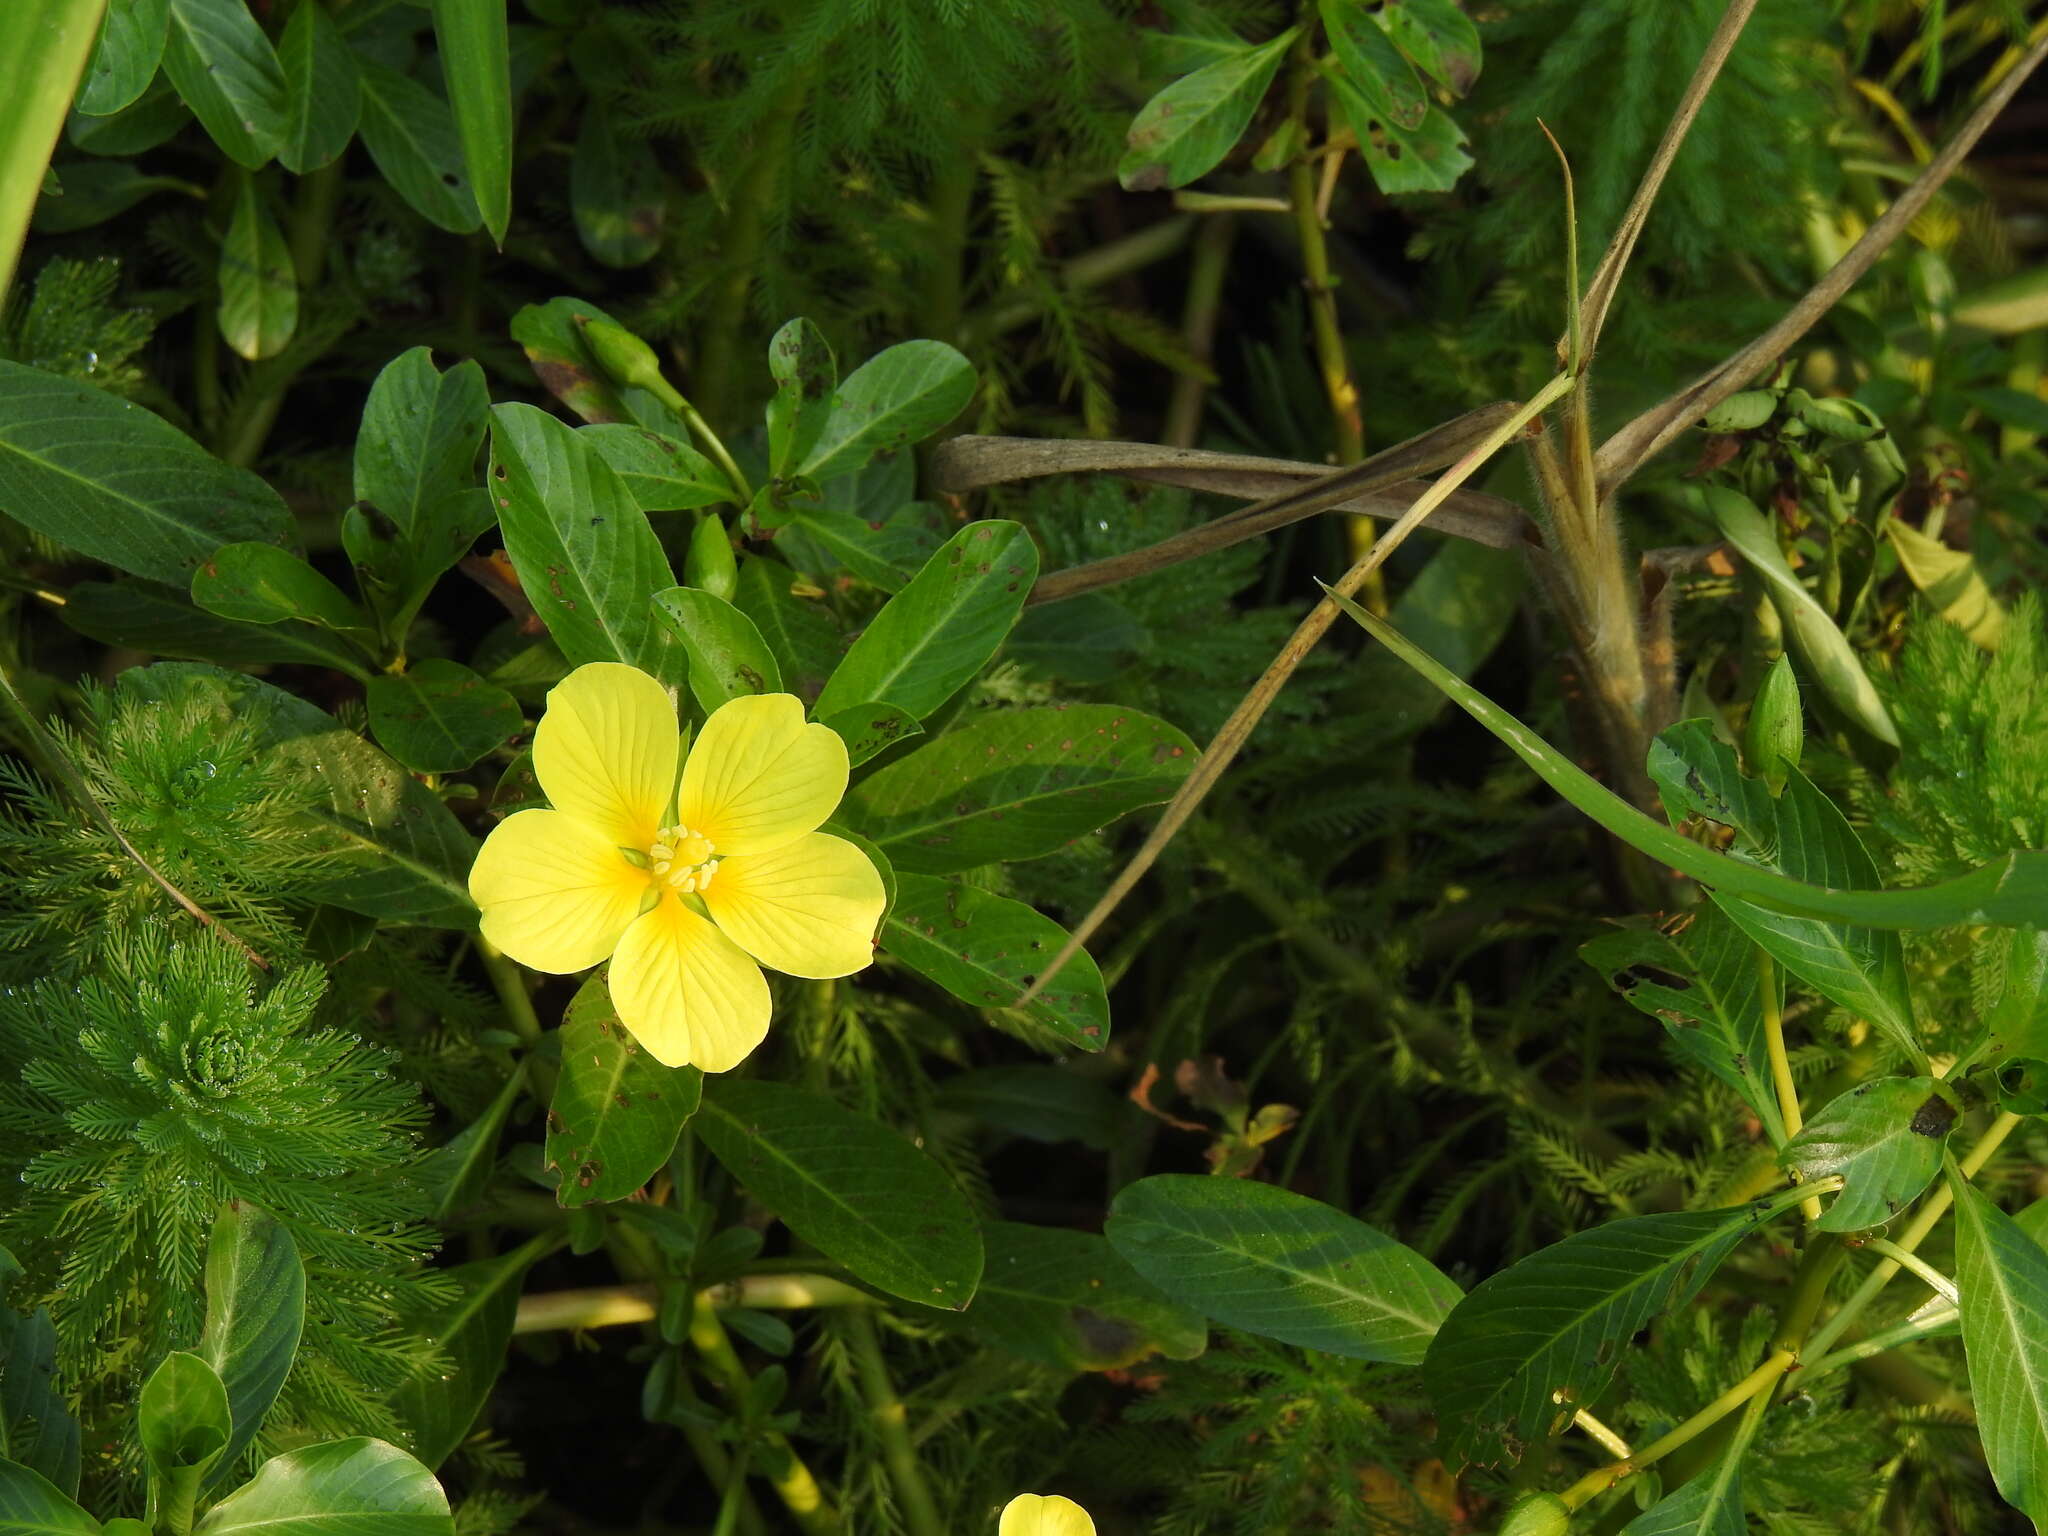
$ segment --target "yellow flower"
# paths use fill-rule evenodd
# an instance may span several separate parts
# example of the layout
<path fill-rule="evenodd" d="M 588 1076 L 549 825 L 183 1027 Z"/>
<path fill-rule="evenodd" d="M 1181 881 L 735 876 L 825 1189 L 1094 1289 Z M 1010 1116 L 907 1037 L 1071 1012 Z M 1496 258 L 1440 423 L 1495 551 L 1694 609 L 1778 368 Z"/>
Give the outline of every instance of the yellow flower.
<path fill-rule="evenodd" d="M 610 957 L 610 993 L 621 1020 L 650 1054 L 667 1065 L 725 1071 L 739 1064 L 766 1035 L 771 999 L 760 965 L 808 979 L 845 976 L 869 964 L 885 897 L 880 875 L 855 845 L 816 830 L 834 810 L 848 785 L 848 757 L 840 736 L 821 724 L 805 724 L 801 701 L 788 693 L 740 697 L 712 711 L 679 768 L 680 738 L 674 705 L 658 681 L 629 665 L 597 662 L 579 667 L 551 691 L 533 742 L 534 772 L 553 809 L 518 811 L 491 831 L 468 880 L 485 940 L 524 965 L 553 974 L 579 971 Z"/>
<path fill-rule="evenodd" d="M 1081 1506 L 1064 1497 L 1021 1494 L 1011 1500 L 1001 1513 L 998 1536 L 1095 1536 L 1095 1528 L 1091 1518 Z"/>

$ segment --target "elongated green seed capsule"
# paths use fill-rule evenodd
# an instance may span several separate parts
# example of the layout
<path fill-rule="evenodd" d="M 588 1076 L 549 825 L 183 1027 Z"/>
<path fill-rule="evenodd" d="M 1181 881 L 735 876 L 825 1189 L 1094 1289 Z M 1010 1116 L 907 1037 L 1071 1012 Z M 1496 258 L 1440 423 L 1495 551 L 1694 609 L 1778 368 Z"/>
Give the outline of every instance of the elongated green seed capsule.
<path fill-rule="evenodd" d="M 1804 734 L 1798 685 L 1789 658 L 1781 654 L 1768 672 L 1753 701 L 1745 732 L 1744 754 L 1750 773 L 1763 779 L 1774 797 L 1782 792 L 1790 769 L 1799 766 Z"/>
<path fill-rule="evenodd" d="M 697 588 L 723 600 L 730 601 L 737 588 L 737 565 L 732 545 L 722 519 L 715 515 L 706 514 L 693 532 L 686 556 L 684 580 L 686 585 Z"/>
<path fill-rule="evenodd" d="M 595 360 L 613 380 L 623 386 L 640 388 L 659 394 L 666 389 L 658 357 L 649 344 L 625 328 L 609 322 L 578 318 L 584 340 Z"/>
<path fill-rule="evenodd" d="M 1511 1508 L 1499 1529 L 1498 1536 L 1568 1536 L 1571 1522 L 1569 1506 L 1555 1493 L 1544 1491 L 1524 1494 Z"/>

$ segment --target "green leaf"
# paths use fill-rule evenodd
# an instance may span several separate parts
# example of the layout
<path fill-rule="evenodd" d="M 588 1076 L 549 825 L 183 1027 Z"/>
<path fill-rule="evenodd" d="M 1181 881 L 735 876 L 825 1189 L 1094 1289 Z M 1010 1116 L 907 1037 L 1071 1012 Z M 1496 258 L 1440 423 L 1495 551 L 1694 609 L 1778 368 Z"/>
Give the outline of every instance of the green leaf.
<path fill-rule="evenodd" d="M 303 560 L 267 542 L 224 543 L 191 575 L 190 590 L 194 604 L 221 618 L 264 625 L 299 619 L 342 633 L 366 633 L 367 617 L 339 588 Z"/>
<path fill-rule="evenodd" d="M 973 1007 L 1011 1009 L 1069 937 L 1065 929 L 1027 904 L 955 882 L 903 872 L 896 903 L 883 926 L 882 947 L 889 954 Z M 1082 1050 L 1101 1051 L 1109 1039 L 1109 1009 L 1103 982 L 1092 956 L 1078 951 L 1047 990 L 1022 1007 L 1024 1017 Z"/>
<path fill-rule="evenodd" d="M 644 391 L 619 388 L 597 364 L 586 346 L 579 319 L 616 324 L 610 315 L 581 299 L 557 298 L 540 305 L 527 305 L 515 313 L 510 328 L 513 339 L 519 342 L 542 385 L 588 423 L 638 422 L 640 414 L 627 405 L 628 398 L 651 401 Z"/>
<path fill-rule="evenodd" d="M 83 555 L 172 586 L 186 588 L 196 567 L 224 543 L 249 539 L 286 546 L 292 538 L 292 520 L 280 496 L 255 474 L 221 463 L 168 423 L 142 408 L 96 388 L 0 359 L 0 503 L 14 519 Z"/>
<path fill-rule="evenodd" d="M 837 508 L 798 502 L 793 507 L 791 521 L 776 531 L 777 546 L 805 568 L 824 572 L 841 567 L 885 592 L 898 592 L 921 571 L 954 530 L 950 518 L 931 503 L 906 502 L 880 522 Z M 836 496 L 844 483 L 833 487 Z"/>
<path fill-rule="evenodd" d="M 476 911 L 467 894 L 467 876 L 477 846 L 437 796 L 386 756 L 313 705 L 257 679 L 190 663 L 162 663 L 124 672 L 119 685 L 149 700 L 209 695 L 221 710 L 247 715 L 258 724 L 258 744 L 319 785 L 324 805 L 306 816 L 302 846 L 307 861 L 299 893 L 306 899 L 373 915 L 389 925 L 413 923 L 460 929 L 473 928 Z"/>
<path fill-rule="evenodd" d="M 506 5 L 500 0 L 432 0 L 435 34 L 466 168 L 483 224 L 502 248 L 510 216 L 513 145 L 513 118 Z"/>
<path fill-rule="evenodd" d="M 874 702 L 892 703 L 921 719 L 933 713 L 987 664 L 1015 623 L 1038 573 L 1037 550 L 1021 524 L 991 519 L 963 527 L 903 590 L 889 600 L 847 652 L 816 702 L 823 717 Z"/>
<path fill-rule="evenodd" d="M 900 869 L 929 874 L 953 873 L 990 863 L 1041 857 L 1139 807 L 1168 800 L 1196 761 L 1197 750 L 1181 731 L 1142 712 L 1109 705 L 1073 705 L 991 711 L 876 770 L 850 794 L 847 802 L 859 812 L 856 824 L 879 844 Z"/>
<path fill-rule="evenodd" d="M 1787 766 L 1784 792 L 1774 800 L 1762 783 L 1741 774 L 1734 749 L 1718 739 L 1707 721 L 1686 721 L 1663 731 L 1650 748 L 1647 768 L 1675 822 L 1691 814 L 1736 830 L 1739 838 L 1730 856 L 1826 889 L 1875 891 L 1881 885 L 1875 864 L 1840 809 L 1795 767 Z M 1921 1056 L 1900 938 L 1896 934 L 1865 927 L 1815 921 L 1774 912 L 1724 892 L 1714 892 L 1713 900 L 1743 932 L 1787 969 L 1839 1005 L 1868 1019 L 1914 1060 Z"/>
<path fill-rule="evenodd" d="M 1614 1376 L 1626 1341 L 1661 1312 L 1687 1303 L 1739 1241 L 1803 1197 L 1797 1190 L 1722 1210 L 1662 1213 L 1610 1222 L 1543 1249 L 1483 1281 L 1450 1313 L 1422 1362 L 1424 1383 L 1439 1412 L 1441 1454 L 1450 1462 L 1494 1463 L 1548 1438 L 1559 1415 L 1598 1398 Z"/>
<path fill-rule="evenodd" d="M 1999 1493 L 2039 1528 L 2048 1523 L 2048 1252 L 1984 1194 L 1952 1170 L 1949 1178 L 1956 1197 L 1956 1258 L 1962 1335 L 1982 1449 Z"/>
<path fill-rule="evenodd" d="M 399 1448 L 378 1440 L 360 1437 L 310 1445 L 266 1461 L 251 1481 L 216 1503 L 195 1526 L 196 1536 L 455 1536 L 446 1496 L 428 1468 Z"/>
<path fill-rule="evenodd" d="M 203 201 L 206 189 L 176 177 L 145 174 L 126 161 L 102 162 L 88 161 L 65 164 L 60 195 L 44 195 L 36 205 L 30 228 L 38 234 L 65 234 L 92 227 L 116 217 L 146 199 L 162 192 L 177 192 Z"/>
<path fill-rule="evenodd" d="M 785 688 L 809 703 L 815 700 L 843 654 L 840 637 L 827 611 L 817 603 L 793 596 L 794 573 L 783 564 L 756 555 L 741 562 L 733 604 L 752 621 L 781 666 Z"/>
<path fill-rule="evenodd" d="M 1412 1364 L 1421 1360 L 1431 1338 L 1461 1297 L 1457 1286 L 1420 1255 L 1340 1210 L 1277 1186 L 1223 1177 L 1169 1174 L 1139 1180 L 1117 1193 L 1104 1232 L 1117 1252 L 1164 1293 L 1223 1324 L 1301 1347 L 1352 1358 Z"/>
<path fill-rule="evenodd" d="M 0 1442 L 16 1464 L 46 1479 L 62 1494 L 75 1494 L 80 1479 L 81 1431 L 56 1377 L 57 1336 L 47 1307 L 26 1313 L 18 1311 L 0 1294 Z M 0 1293 L 22 1274 L 12 1255 L 0 1247 Z"/>
<path fill-rule="evenodd" d="M 1407 133 L 1419 128 L 1430 111 L 1430 98 L 1392 38 L 1360 0 L 1319 0 L 1318 10 L 1343 77 L 1378 118 Z"/>
<path fill-rule="evenodd" d="M 959 1317 L 960 1326 L 987 1344 L 1054 1370 L 1069 1372 L 1126 1369 L 1155 1354 L 1179 1361 L 1196 1357 L 1207 1347 L 1207 1323 L 1199 1312 L 1177 1303 L 1126 1263 L 1103 1238 L 1088 1232 L 991 1221 L 981 1228 L 987 1263 L 972 1305 Z"/>
<path fill-rule="evenodd" d="M 850 767 L 857 767 L 899 743 L 923 734 L 923 727 L 905 711 L 894 705 L 879 703 L 841 711 L 823 722 L 846 742 Z"/>
<path fill-rule="evenodd" d="M 1967 400 L 2000 424 L 2038 435 L 2048 435 L 2048 402 L 2037 394 L 2004 386 L 1967 388 L 1962 393 Z M 2036 287 L 2040 286 L 2039 270 L 2033 275 Z"/>
<path fill-rule="evenodd" d="M 367 677 L 361 653 L 330 632 L 299 622 L 259 625 L 218 618 L 146 584 L 82 582 L 69 588 L 60 615 L 67 626 L 102 643 L 130 647 L 153 655 L 215 662 L 232 667 L 285 662 L 337 669 L 358 677 Z"/>
<path fill-rule="evenodd" d="M 1481 70 L 1481 41 L 1476 25 L 1457 0 L 1400 0 L 1382 6 L 1374 15 L 1406 57 L 1438 83 L 1459 96 L 1466 93 Z"/>
<path fill-rule="evenodd" d="M 681 1129 L 697 1111 L 704 1076 L 696 1067 L 667 1068 L 642 1051 L 620 1022 L 604 981 L 595 976 L 584 982 L 565 1012 L 560 1033 L 561 1069 L 553 1095 L 545 1145 L 546 1166 L 561 1171 L 557 1199 L 565 1208 L 624 1199 L 638 1191 L 672 1157 Z"/>
<path fill-rule="evenodd" d="M 677 586 L 654 595 L 655 609 L 679 638 L 688 655 L 690 687 L 696 702 L 707 713 L 733 698 L 784 691 L 777 662 L 751 620 L 730 603 L 695 588 Z"/>
<path fill-rule="evenodd" d="M 493 407 L 490 483 L 507 549 L 529 598 L 571 664 L 621 660 L 675 684 L 686 680 L 682 649 L 655 619 L 650 596 L 675 585 L 673 571 L 652 529 L 615 471 L 569 425 L 529 405 L 511 404 Z"/>
<path fill-rule="evenodd" d="M 1752 502 L 1739 493 L 1722 486 L 1691 486 L 1684 496 L 1689 505 L 1711 517 L 1761 582 L 1781 620 L 1786 638 L 1807 680 L 1848 720 L 1877 740 L 1896 748 L 1899 744 L 1896 729 L 1853 648 L 1821 604 L 1803 586 L 1787 562 L 1769 523 Z"/>
<path fill-rule="evenodd" d="M 41 195 L 56 181 L 49 162 L 93 47 L 103 12 L 103 0 L 12 0 L 5 25 L 6 46 L 0 49 L 0 301 L 7 299 L 26 230 Z"/>
<path fill-rule="evenodd" d="M 525 1275 L 550 1240 L 543 1238 L 499 1257 L 458 1266 L 441 1273 L 460 1288 L 456 1300 L 430 1313 L 406 1319 L 406 1336 L 438 1350 L 448 1362 L 445 1372 L 414 1377 L 392 1397 L 393 1412 L 410 1433 L 411 1448 L 426 1468 L 438 1468 L 468 1435 L 503 1368 Z"/>
<path fill-rule="evenodd" d="M 169 14 L 168 0 L 109 0 L 98 38 L 78 91 L 75 110 L 89 115 L 106 116 L 130 106 L 144 93 L 157 73 L 166 45 Z"/>
<path fill-rule="evenodd" d="M 1097 1080 L 1065 1068 L 1040 1063 L 978 1068 L 947 1079 L 937 1088 L 933 1101 L 943 1110 L 968 1116 L 999 1133 L 1049 1143 L 1073 1140 L 1096 1150 L 1107 1150 L 1123 1107 L 1118 1097 Z"/>
<path fill-rule="evenodd" d="M 276 154 L 283 142 L 288 118 L 287 90 L 280 64 L 269 40 L 243 0 L 169 0 L 169 31 L 161 65 L 180 95 L 227 158 L 249 171 L 260 168 Z"/>
<path fill-rule="evenodd" d="M 795 473 L 821 483 L 854 473 L 879 456 L 893 454 L 933 434 L 956 416 L 972 399 L 976 384 L 973 366 L 953 347 L 934 340 L 913 340 L 889 347 L 858 368 L 833 394 L 828 414 Z"/>
<path fill-rule="evenodd" d="M 2006 612 L 1991 591 L 1973 557 L 1933 539 L 1895 517 L 1885 519 L 1883 527 L 1899 557 L 1901 567 L 1918 590 L 1933 604 L 1944 620 L 1963 630 L 1981 648 L 1995 652 L 2002 638 Z"/>
<path fill-rule="evenodd" d="M 289 1231 L 267 1213 L 243 1202 L 225 1204 L 211 1231 L 205 1261 L 206 1318 L 196 1350 L 223 1382 L 231 1412 L 232 1432 L 217 1468 L 222 1475 L 231 1470 L 254 1438 L 289 1372 L 302 1334 L 306 1275 Z"/>
<path fill-rule="evenodd" d="M 613 467 L 643 512 L 688 510 L 734 500 L 735 493 L 723 473 L 710 460 L 690 446 L 664 434 L 634 425 L 611 423 L 584 427 L 579 434 Z"/>
<path fill-rule="evenodd" d="M 1781 1151 L 1778 1162 L 1802 1182 L 1837 1174 L 1845 1181 L 1817 1224 L 1822 1231 L 1855 1232 L 1886 1223 L 1929 1185 L 1940 1172 L 1948 1136 L 1961 1110 L 1953 1090 L 1933 1077 L 1883 1079 L 1867 1082 L 1829 1102 Z"/>
<path fill-rule="evenodd" d="M 620 135 L 608 111 L 595 101 L 585 106 L 570 165 L 570 206 L 582 245 L 600 264 L 621 269 L 644 265 L 659 251 L 667 215 L 668 188 L 660 165 L 646 139 Z"/>
<path fill-rule="evenodd" d="M 470 766 L 523 727 L 523 715 L 512 695 L 459 663 L 435 657 L 414 663 L 404 674 L 380 674 L 365 687 L 371 725 L 380 743 L 401 763 L 419 773 L 454 773 Z"/>
<path fill-rule="evenodd" d="M 454 1215 L 481 1199 L 495 1168 L 502 1131 L 512 1108 L 519 1100 L 525 1087 L 525 1071 L 516 1069 L 485 1111 L 442 1146 L 427 1155 L 420 1165 L 420 1180 L 432 1197 L 431 1219 L 446 1225 Z"/>
<path fill-rule="evenodd" d="M 257 189 L 255 176 L 245 176 L 221 247 L 219 320 L 222 338 L 235 353 L 253 362 L 281 353 L 299 328 L 299 274 L 291 262 L 291 249 Z"/>
<path fill-rule="evenodd" d="M 1682 933 L 1670 936 L 1653 929 L 1631 928 L 1599 937 L 1580 947 L 1579 954 L 1636 1008 L 1661 1020 L 1678 1056 L 1729 1083 L 1757 1117 L 1774 1147 L 1787 1138 L 1774 1088 L 1769 1082 L 1758 956 L 1751 943 L 1716 906 L 1709 905 L 1696 912 Z"/>
<path fill-rule="evenodd" d="M 788 321 L 769 343 L 769 369 L 776 385 L 766 409 L 770 475 L 783 479 L 805 461 L 830 416 L 837 382 L 836 358 L 822 333 L 807 318 Z"/>
<path fill-rule="evenodd" d="M 1550 786 L 1599 825 L 1648 856 L 1716 889 L 1787 914 L 1893 929 L 1978 925 L 2048 927 L 2048 851 L 2021 849 L 1949 881 L 1917 889 L 1882 891 L 1833 890 L 1806 884 L 1711 851 L 1623 801 L 1501 709 L 1385 623 L 1347 599 L 1333 597 L 1339 607 L 1497 737 Z"/>
<path fill-rule="evenodd" d="M 1465 150 L 1466 136 L 1446 113 L 1433 109 L 1414 127 L 1405 127 L 1362 91 L 1349 75 L 1323 70 L 1339 114 L 1349 126 L 1378 189 L 1387 195 L 1450 191 L 1474 162 Z"/>
<path fill-rule="evenodd" d="M 1744 1508 L 1739 1471 L 1745 1446 L 1740 1441 L 1721 1454 L 1713 1468 L 1700 1473 L 1630 1521 L 1620 1536 L 1746 1536 L 1750 1526 Z"/>
<path fill-rule="evenodd" d="M 284 29 L 278 48 L 279 61 L 287 86 L 287 120 L 277 158 L 294 175 L 303 175 L 332 163 L 346 150 L 356 131 L 362 111 L 361 77 L 356 60 L 322 0 L 301 0 Z"/>
<path fill-rule="evenodd" d="M 460 235 L 479 229 L 482 219 L 467 176 L 461 141 L 449 105 L 427 87 L 365 55 L 359 55 L 361 106 L 359 133 L 381 175 L 415 211 L 437 227 Z"/>
<path fill-rule="evenodd" d="M 2001 991 L 1985 1020 L 2000 1051 L 2013 1058 L 2048 1059 L 2048 929 L 2022 929 L 2011 936 Z"/>
<path fill-rule="evenodd" d="M 1118 177 L 1125 190 L 1144 191 L 1183 186 L 1212 170 L 1239 144 L 1300 28 L 1294 26 L 1264 45 L 1233 52 L 1172 83 L 1146 103 L 1128 131 L 1126 152 L 1118 163 Z"/>
<path fill-rule="evenodd" d="M 959 1311 L 970 1303 L 983 1268 L 983 1249 L 972 1209 L 943 1169 L 896 1131 L 830 1100 L 783 1084 L 724 1076 L 707 1083 L 695 1129 L 722 1165 L 800 1238 L 846 1266 L 852 1273 L 892 1296 Z"/>
<path fill-rule="evenodd" d="M 8 1536 L 100 1536 L 100 1524 L 40 1474 L 9 1460 L 0 1459 L 0 1529 Z"/>
<path fill-rule="evenodd" d="M 142 1386 L 137 1405 L 137 1424 L 149 1475 L 149 1523 L 160 1529 L 178 1529 L 177 1521 L 187 1520 L 205 1474 L 218 1462 L 230 1441 L 231 1415 L 226 1389 L 211 1365 L 197 1354 L 175 1351 L 166 1356 Z"/>
<path fill-rule="evenodd" d="M 1037 677 L 1082 684 L 1101 684 L 1113 680 L 1130 667 L 1147 639 L 1146 629 L 1120 602 L 1102 592 L 1087 592 L 1050 604 L 1026 608 L 1009 637 L 1004 656 Z"/>
<path fill-rule="evenodd" d="M 135 155 L 145 153 L 169 140 L 191 120 L 191 114 L 166 75 L 160 71 L 140 97 L 124 110 L 101 118 L 74 113 L 68 121 L 66 135 L 73 146 L 88 154 L 107 156 Z"/>

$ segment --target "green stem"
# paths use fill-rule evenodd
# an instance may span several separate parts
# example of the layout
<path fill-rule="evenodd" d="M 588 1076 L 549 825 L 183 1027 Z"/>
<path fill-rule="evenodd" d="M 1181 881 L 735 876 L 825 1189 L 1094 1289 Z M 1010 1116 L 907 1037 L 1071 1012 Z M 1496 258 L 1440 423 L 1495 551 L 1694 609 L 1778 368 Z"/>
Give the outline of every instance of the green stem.
<path fill-rule="evenodd" d="M 1182 343 L 1192 357 L 1206 368 L 1212 363 L 1222 289 L 1239 221 L 1228 213 L 1209 217 L 1197 231 L 1191 260 L 1182 325 Z M 1169 446 L 1192 448 L 1198 444 L 1208 382 L 1198 374 L 1177 374 L 1165 419 L 1163 441 Z"/>
<path fill-rule="evenodd" d="M 1732 1413 L 1769 1394 L 1797 1358 L 1791 1350 L 1779 1349 L 1736 1385 L 1661 1438 L 1630 1457 L 1589 1472 L 1560 1496 L 1574 1511 L 1623 1480 L 1697 1438 Z"/>
<path fill-rule="evenodd" d="M 1959 1295 L 1956 1283 L 1915 1254 L 1886 1239 L 1873 1237 L 1864 1243 L 1870 1250 L 1898 1263 L 1902 1268 L 1918 1277 L 1953 1306 L 1959 1304 Z"/>
<path fill-rule="evenodd" d="M 735 1536 L 742 1510 L 748 1499 L 746 1488 L 747 1456 L 744 1449 L 732 1460 L 724 1479 L 724 1492 L 712 1536 Z"/>
<path fill-rule="evenodd" d="M 682 419 L 727 477 L 735 492 L 737 506 L 743 508 L 751 502 L 753 494 L 749 481 L 736 464 L 723 441 L 693 404 L 661 376 L 643 381 L 643 387 Z"/>
<path fill-rule="evenodd" d="M 1324 227 L 1317 205 L 1316 169 L 1306 155 L 1298 155 L 1289 170 L 1289 200 L 1301 249 L 1316 358 L 1332 411 L 1338 463 L 1356 463 L 1364 457 L 1365 437 L 1358 390 L 1352 376 L 1339 319 Z M 1292 60 L 1287 109 L 1297 143 L 1305 145 L 1308 139 L 1308 103 L 1315 79 L 1315 28 L 1304 26 Z"/>
<path fill-rule="evenodd" d="M 755 1438 L 761 1453 L 762 1471 L 805 1536 L 839 1536 L 842 1518 L 785 1436 L 776 1430 L 761 1430 Z M 689 1338 L 706 1370 L 736 1409 L 743 1403 L 750 1379 L 707 1297 L 700 1293 L 693 1302 Z"/>
<path fill-rule="evenodd" d="M 1820 1357 L 1802 1367 L 1801 1381 L 1874 1357 L 1944 1330 L 1959 1321 L 1959 1310 L 1953 1306 L 1944 1306 L 1938 1310 L 1903 1322 Z"/>
<path fill-rule="evenodd" d="M 979 122 L 958 125 L 958 135 L 934 172 L 929 201 L 930 223 L 928 233 L 929 267 L 922 334 L 954 345 L 960 341 L 964 308 L 964 278 L 973 192 L 979 172 Z"/>
<path fill-rule="evenodd" d="M 841 1324 L 851 1349 L 860 1380 L 861 1389 L 911 1536 L 947 1536 L 947 1531 L 914 1450 L 908 1427 L 908 1412 L 891 1379 L 872 1315 L 865 1311 L 849 1311 Z"/>

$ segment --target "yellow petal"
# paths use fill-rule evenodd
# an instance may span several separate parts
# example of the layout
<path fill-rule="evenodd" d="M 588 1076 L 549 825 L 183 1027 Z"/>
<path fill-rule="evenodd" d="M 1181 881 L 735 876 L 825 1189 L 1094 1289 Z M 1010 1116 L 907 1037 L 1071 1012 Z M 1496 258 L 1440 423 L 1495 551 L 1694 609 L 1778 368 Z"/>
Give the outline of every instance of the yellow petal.
<path fill-rule="evenodd" d="M 649 885 L 645 873 L 629 864 L 607 838 L 569 815 L 553 810 L 535 809 L 514 813 L 489 833 L 470 871 L 469 890 L 480 909 L 483 938 L 523 965 L 553 974 L 583 970 L 606 958 L 635 917 Z"/>
<path fill-rule="evenodd" d="M 633 922 L 620 941 L 610 967 L 610 993 L 620 1018 L 644 1049 L 671 1068 L 691 1063 L 710 1073 L 732 1069 L 745 1059 L 765 1036 L 771 1009 L 769 989 L 760 968 L 710 922 L 670 896 Z"/>
<path fill-rule="evenodd" d="M 1012 1499 L 1001 1513 L 998 1536 L 1095 1536 L 1095 1528 L 1091 1518 L 1083 1508 L 1065 1497 L 1022 1494 Z"/>
<path fill-rule="evenodd" d="M 823 724 L 804 724 L 802 703 L 789 693 L 739 696 L 711 712 L 684 763 L 677 821 L 709 837 L 720 855 L 763 853 L 817 829 L 840 802 L 848 782 L 848 759 L 843 739 Z"/>
<path fill-rule="evenodd" d="M 597 830 L 613 845 L 644 851 L 660 831 L 675 777 L 680 742 L 675 708 L 662 685 L 639 669 L 616 662 L 582 665 L 551 690 L 532 747 L 534 770 L 541 788 L 554 808 Z"/>
<path fill-rule="evenodd" d="M 825 833 L 812 833 L 771 851 L 722 859 L 703 899 L 713 919 L 737 944 L 765 966 L 792 975 L 811 978 L 842 977 L 863 968 L 872 961 L 874 934 L 886 901 L 882 880 L 869 858 L 855 845 Z"/>

